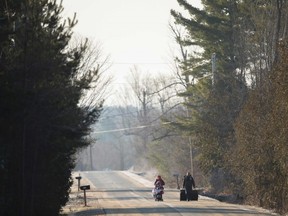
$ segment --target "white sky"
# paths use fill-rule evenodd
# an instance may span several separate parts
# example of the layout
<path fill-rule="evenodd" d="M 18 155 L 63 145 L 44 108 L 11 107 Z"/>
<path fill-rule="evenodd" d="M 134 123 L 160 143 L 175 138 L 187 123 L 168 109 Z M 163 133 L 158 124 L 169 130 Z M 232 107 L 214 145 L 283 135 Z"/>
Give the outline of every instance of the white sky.
<path fill-rule="evenodd" d="M 140 71 L 152 74 L 158 73 L 171 72 L 168 63 L 172 60 L 171 47 L 174 42 L 173 38 L 168 26 L 169 22 L 173 20 L 170 14 L 171 9 L 178 11 L 183 10 L 179 6 L 176 0 L 63 0 L 63 5 L 65 9 L 63 15 L 71 17 L 76 11 L 78 23 L 74 30 L 74 32 L 101 44 L 103 51 L 103 55 L 109 55 L 113 66 L 109 68 L 109 72 L 115 77 L 114 86 L 127 84 L 128 80 L 125 77 L 130 74 L 130 69 L 136 64 Z M 189 1 L 193 6 L 200 7 L 200 0 L 191 0 Z"/>

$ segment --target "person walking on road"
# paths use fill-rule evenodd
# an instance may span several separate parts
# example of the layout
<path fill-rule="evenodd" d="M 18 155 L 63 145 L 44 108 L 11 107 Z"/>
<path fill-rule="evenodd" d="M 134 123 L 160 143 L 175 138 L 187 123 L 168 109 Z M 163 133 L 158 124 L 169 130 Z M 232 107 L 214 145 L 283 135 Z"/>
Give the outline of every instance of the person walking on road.
<path fill-rule="evenodd" d="M 188 173 L 184 176 L 183 187 L 184 188 L 185 188 L 187 200 L 190 201 L 191 199 L 192 193 L 192 189 L 195 188 L 195 182 L 193 177 L 192 177 L 190 172 L 186 172 Z"/>

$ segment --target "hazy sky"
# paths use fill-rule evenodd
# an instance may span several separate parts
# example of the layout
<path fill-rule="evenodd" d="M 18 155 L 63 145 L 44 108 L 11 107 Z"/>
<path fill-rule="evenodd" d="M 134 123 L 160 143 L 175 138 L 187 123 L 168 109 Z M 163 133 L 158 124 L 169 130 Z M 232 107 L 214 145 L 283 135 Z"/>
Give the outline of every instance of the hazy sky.
<path fill-rule="evenodd" d="M 171 48 L 174 42 L 168 26 L 169 22 L 173 20 L 170 14 L 170 10 L 174 9 L 178 11 L 183 10 L 179 6 L 176 0 L 63 0 L 64 12 L 64 16 L 72 16 L 75 11 L 77 15 L 78 23 L 74 30 L 74 32 L 94 40 L 95 43 L 101 43 L 104 55 L 110 55 L 110 59 L 113 64 L 108 71 L 115 76 L 114 85 L 126 85 L 128 81 L 125 77 L 129 74 L 133 65 L 137 65 L 140 71 L 147 72 L 152 74 L 171 70 L 168 66 L 169 61 L 171 61 Z M 187 0 L 193 5 L 199 7 L 201 0 Z"/>

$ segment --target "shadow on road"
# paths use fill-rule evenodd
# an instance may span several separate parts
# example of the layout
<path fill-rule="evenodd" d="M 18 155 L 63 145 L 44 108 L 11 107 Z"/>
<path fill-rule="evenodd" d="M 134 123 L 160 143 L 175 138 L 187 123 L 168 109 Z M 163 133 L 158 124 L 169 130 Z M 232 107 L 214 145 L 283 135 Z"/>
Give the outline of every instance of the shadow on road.
<path fill-rule="evenodd" d="M 154 208 L 156 207 L 130 208 L 109 208 L 104 210 L 92 209 L 86 211 L 82 211 L 78 213 L 74 214 L 77 216 L 91 216 L 105 214 L 105 215 L 114 214 L 125 214 L 123 215 L 135 214 L 140 213 L 144 215 L 147 214 L 151 214 L 156 213 L 154 214 L 177 213 L 194 213 L 200 215 L 209 215 L 217 213 L 218 214 L 225 214 L 230 215 L 228 214 L 247 215 L 259 215 L 259 213 L 245 210 L 238 209 L 224 208 L 209 208 L 211 209 L 204 208 L 182 207 L 175 209 L 176 208 L 166 207 L 162 207 Z M 271 214 L 267 214 L 263 213 L 262 216 L 269 215 Z"/>

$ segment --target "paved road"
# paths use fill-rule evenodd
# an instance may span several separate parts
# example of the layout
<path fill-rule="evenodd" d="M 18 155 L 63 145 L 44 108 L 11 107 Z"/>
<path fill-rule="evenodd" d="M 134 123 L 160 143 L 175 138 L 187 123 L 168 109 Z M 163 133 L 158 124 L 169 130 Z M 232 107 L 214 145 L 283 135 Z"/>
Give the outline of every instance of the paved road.
<path fill-rule="evenodd" d="M 82 172 L 81 175 L 87 178 L 92 186 L 91 190 L 95 191 L 99 204 L 104 211 L 106 215 L 115 215 L 119 216 L 123 215 L 130 216 L 135 215 L 135 216 L 139 215 L 160 216 L 160 215 L 171 216 L 205 215 L 208 216 L 229 216 L 272 215 L 266 211 L 252 207 L 224 203 L 201 196 L 198 201 L 179 201 L 179 191 L 175 189 L 169 189 L 165 188 L 164 201 L 162 202 L 158 202 L 154 201 L 151 191 L 153 187 L 153 183 L 144 179 L 137 175 L 128 172 L 114 171 L 95 171 L 91 172 Z M 85 215 L 97 215 L 90 211 L 90 214 Z"/>

